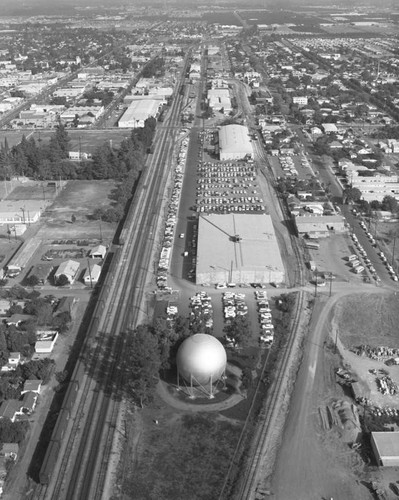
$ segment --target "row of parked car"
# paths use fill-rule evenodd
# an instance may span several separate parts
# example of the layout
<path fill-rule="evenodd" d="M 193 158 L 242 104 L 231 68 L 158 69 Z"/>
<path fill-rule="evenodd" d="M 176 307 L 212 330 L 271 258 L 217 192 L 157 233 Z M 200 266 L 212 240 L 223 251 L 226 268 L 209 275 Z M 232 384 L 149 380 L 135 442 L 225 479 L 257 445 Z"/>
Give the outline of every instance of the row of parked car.
<path fill-rule="evenodd" d="M 245 293 L 228 292 L 224 292 L 222 296 L 223 307 L 223 311 L 225 320 L 239 316 L 243 316 L 247 315 L 248 311 L 248 307 L 245 302 Z"/>
<path fill-rule="evenodd" d="M 396 272 L 393 267 L 388 261 L 383 251 L 379 250 L 378 254 L 385 265 L 389 274 L 394 281 L 398 281 L 398 277 Z M 372 245 L 376 248 L 377 247 L 377 243 L 374 238 L 372 234 L 369 232 L 367 227 L 364 221 L 360 221 L 360 225 L 365 232 L 367 237 Z M 368 258 L 365 259 L 366 264 L 369 268 L 373 275 L 376 280 L 379 280 L 378 276 L 375 270 Z"/>
<path fill-rule="evenodd" d="M 298 176 L 298 172 L 295 166 L 294 161 L 290 156 L 280 156 L 279 159 L 281 167 L 286 177 L 296 177 Z"/>
<path fill-rule="evenodd" d="M 365 266 L 361 263 L 356 253 L 348 257 L 349 262 L 352 268 L 355 273 L 359 274 L 364 271 L 366 266 L 372 275 L 376 282 L 380 282 L 381 281 L 375 269 L 370 260 L 367 256 L 367 253 L 364 248 L 358 240 L 357 236 L 353 233 L 351 236 L 356 247 L 358 251 L 364 262 Z"/>
<path fill-rule="evenodd" d="M 188 138 L 186 138 L 182 141 L 176 164 L 174 170 L 173 183 L 173 187 L 170 200 L 169 202 L 164 232 L 164 236 L 162 246 L 158 267 L 156 280 L 158 288 L 163 289 L 167 288 L 167 279 L 170 261 L 171 248 L 172 246 L 175 233 L 175 228 L 179 206 L 181 193 L 183 182 L 183 175 L 185 167 L 188 144 Z"/>
<path fill-rule="evenodd" d="M 198 330 L 202 330 L 201 329 L 207 333 L 210 333 L 213 327 L 213 309 L 211 301 L 211 297 L 204 291 L 200 291 L 190 298 L 190 321 L 191 325 L 195 324 Z"/>
<path fill-rule="evenodd" d="M 257 301 L 258 316 L 261 328 L 260 336 L 259 340 L 261 344 L 266 347 L 270 347 L 274 340 L 274 326 L 272 322 L 272 314 L 270 306 L 268 299 L 267 292 L 263 290 L 257 290 L 253 293 L 255 293 L 256 303 Z"/>
<path fill-rule="evenodd" d="M 196 206 L 198 212 L 214 213 L 248 212 L 258 212 L 263 213 L 265 209 L 263 198 L 259 194 L 259 189 L 256 179 L 256 174 L 254 164 L 244 161 L 218 163 L 208 161 L 199 163 L 198 168 L 197 188 L 196 197 Z"/>

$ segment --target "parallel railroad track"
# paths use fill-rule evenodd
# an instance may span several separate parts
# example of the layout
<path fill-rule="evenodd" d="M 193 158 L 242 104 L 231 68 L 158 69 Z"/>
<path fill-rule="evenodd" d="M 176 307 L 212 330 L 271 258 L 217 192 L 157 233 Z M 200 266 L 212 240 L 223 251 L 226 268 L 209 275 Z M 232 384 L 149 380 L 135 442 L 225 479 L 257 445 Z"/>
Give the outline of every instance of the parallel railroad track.
<path fill-rule="evenodd" d="M 107 470 L 119 409 L 118 390 L 122 381 L 120 367 L 123 356 L 124 337 L 129 329 L 135 326 L 139 320 L 151 255 L 154 243 L 149 235 L 155 233 L 161 213 L 165 188 L 170 171 L 172 152 L 175 145 L 181 106 L 181 99 L 177 96 L 167 119 L 170 128 L 162 127 L 157 133 L 157 149 L 152 158 L 152 164 L 144 170 L 137 188 L 137 197 L 133 202 L 125 224 L 127 231 L 125 244 L 111 264 L 112 272 L 106 282 L 97 307 L 101 312 L 101 318 L 91 322 L 82 358 L 94 360 L 89 365 L 89 374 L 82 385 L 79 403 L 68 441 L 65 445 L 56 478 L 48 486 L 38 486 L 31 498 L 52 499 L 80 499 L 102 498 Z"/>
<path fill-rule="evenodd" d="M 249 500 L 255 497 L 255 491 L 260 479 L 264 459 L 267 455 L 269 448 L 270 433 L 273 429 L 280 410 L 278 403 L 286 386 L 287 369 L 291 367 L 291 359 L 295 342 L 300 324 L 300 318 L 306 303 L 306 293 L 300 290 L 297 301 L 294 315 L 287 344 L 276 375 L 267 398 L 253 441 L 255 447 L 251 451 L 245 470 L 242 475 L 242 480 L 234 496 L 235 499 Z"/>

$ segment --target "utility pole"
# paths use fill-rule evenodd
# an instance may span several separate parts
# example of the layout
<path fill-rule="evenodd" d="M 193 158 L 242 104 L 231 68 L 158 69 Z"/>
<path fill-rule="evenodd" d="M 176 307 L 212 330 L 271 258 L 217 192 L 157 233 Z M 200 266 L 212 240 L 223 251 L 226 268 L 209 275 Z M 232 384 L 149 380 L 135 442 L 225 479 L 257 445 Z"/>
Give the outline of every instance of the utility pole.
<path fill-rule="evenodd" d="M 23 222 L 25 225 L 25 208 L 21 207 L 21 209 L 23 216 Z"/>
<path fill-rule="evenodd" d="M 330 272 L 330 277 L 329 292 L 329 297 L 331 297 L 332 293 L 332 278 L 333 274 L 334 273 Z"/>
<path fill-rule="evenodd" d="M 392 260 L 391 265 L 393 268 L 394 264 L 395 250 L 396 236 L 395 236 L 393 240 L 393 245 Z"/>
<path fill-rule="evenodd" d="M 90 263 L 89 259 L 87 259 L 88 265 L 89 274 L 90 282 L 90 286 L 92 289 L 92 279 L 91 270 Z"/>
<path fill-rule="evenodd" d="M 100 214 L 99 221 L 100 237 L 100 242 L 102 243 L 103 240 L 102 235 L 102 219 Z"/>

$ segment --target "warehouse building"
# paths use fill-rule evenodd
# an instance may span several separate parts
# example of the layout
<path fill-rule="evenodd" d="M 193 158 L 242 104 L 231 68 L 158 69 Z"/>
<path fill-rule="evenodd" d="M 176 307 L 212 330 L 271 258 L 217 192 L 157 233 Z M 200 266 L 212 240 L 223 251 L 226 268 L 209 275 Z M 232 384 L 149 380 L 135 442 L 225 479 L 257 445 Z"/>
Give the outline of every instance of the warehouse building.
<path fill-rule="evenodd" d="M 251 144 L 247 127 L 234 124 L 230 124 L 220 128 L 219 133 L 219 155 L 221 161 L 236 160 L 244 159 L 246 157 L 253 158 L 253 149 Z"/>
<path fill-rule="evenodd" d="M 152 117 L 156 118 L 158 114 L 159 110 L 162 105 L 162 101 L 155 99 L 145 99 L 141 100 L 135 100 L 131 102 L 131 103 L 121 118 L 118 123 L 118 128 L 137 128 L 144 127 L 145 122 L 148 118 Z"/>
<path fill-rule="evenodd" d="M 395 467 L 399 466 L 399 432 L 371 432 L 371 443 L 374 454 L 378 465 L 383 466 L 390 466 Z"/>
<path fill-rule="evenodd" d="M 196 277 L 197 284 L 227 283 L 264 283 L 273 282 L 280 283 L 285 280 L 285 272 L 274 230 L 271 217 L 266 214 L 231 214 L 221 215 L 213 214 L 199 219 Z"/>

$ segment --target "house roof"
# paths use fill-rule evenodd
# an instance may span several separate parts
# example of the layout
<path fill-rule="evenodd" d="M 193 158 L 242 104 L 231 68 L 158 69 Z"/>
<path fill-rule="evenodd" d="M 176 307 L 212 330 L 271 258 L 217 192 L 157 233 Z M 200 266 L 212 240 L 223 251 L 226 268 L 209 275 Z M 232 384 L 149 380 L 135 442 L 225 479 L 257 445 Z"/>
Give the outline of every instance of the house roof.
<path fill-rule="evenodd" d="M 18 454 L 19 449 L 19 445 L 16 443 L 3 443 L 1 450 L 1 454 L 4 455 L 11 454 Z"/>
<path fill-rule="evenodd" d="M 24 385 L 22 393 L 23 394 L 26 392 L 37 392 L 39 393 L 41 388 L 42 382 L 42 380 L 26 380 L 24 384 Z"/>
<path fill-rule="evenodd" d="M 0 418 L 7 418 L 12 419 L 15 417 L 15 413 L 20 412 L 22 407 L 21 402 L 17 400 L 13 399 L 9 399 L 2 402 L 0 406 Z"/>
<path fill-rule="evenodd" d="M 68 260 L 61 263 L 56 272 L 56 276 L 59 276 L 63 274 L 70 277 L 74 278 L 80 266 L 80 263 L 76 261 L 70 260 Z"/>
<path fill-rule="evenodd" d="M 25 409 L 29 410 L 33 410 L 35 406 L 37 398 L 38 397 L 36 393 L 32 392 L 27 392 L 26 394 L 25 392 L 22 402 L 22 407 Z"/>
<path fill-rule="evenodd" d="M 75 302 L 75 298 L 70 296 L 63 296 L 57 306 L 55 313 L 56 315 L 61 313 L 63 312 L 67 312 L 71 313 L 72 309 L 73 306 Z"/>
<path fill-rule="evenodd" d="M 100 244 L 92 248 L 90 252 L 90 255 L 96 254 L 100 254 L 104 255 L 106 252 L 106 248 L 105 246 Z"/>

